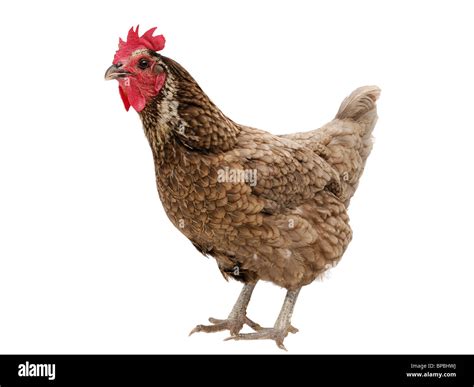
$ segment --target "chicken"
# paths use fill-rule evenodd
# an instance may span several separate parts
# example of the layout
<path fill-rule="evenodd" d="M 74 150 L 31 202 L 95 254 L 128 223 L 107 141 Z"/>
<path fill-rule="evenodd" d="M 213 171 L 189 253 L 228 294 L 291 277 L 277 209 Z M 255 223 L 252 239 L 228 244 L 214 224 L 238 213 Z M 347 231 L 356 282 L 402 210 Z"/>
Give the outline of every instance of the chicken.
<path fill-rule="evenodd" d="M 165 43 L 163 35 L 153 36 L 155 27 L 140 37 L 138 27 L 129 31 L 126 43 L 121 39 L 111 67 L 106 71 L 105 78 L 118 80 L 120 94 L 127 111 L 131 106 L 138 112 L 153 154 L 158 192 L 166 213 L 170 220 L 193 244 L 200 253 L 214 257 L 220 271 L 226 279 L 233 278 L 245 284 L 228 318 L 220 320 L 209 318 L 211 325 L 198 325 L 190 333 L 228 330 L 233 340 L 272 339 L 281 349 L 288 332 L 298 332 L 291 324 L 291 317 L 300 289 L 309 284 L 339 262 L 352 237 L 347 210 L 372 148 L 372 132 L 377 119 L 376 104 L 380 91 L 376 86 L 360 87 L 344 100 L 334 120 L 314 131 L 279 136 L 233 122 L 215 106 L 187 71 L 175 61 L 159 54 Z M 288 290 L 280 313 L 273 327 L 265 329 L 247 317 L 246 309 L 258 280 L 269 281 Z M 256 332 L 244 334 L 240 332 L 245 323 Z"/>

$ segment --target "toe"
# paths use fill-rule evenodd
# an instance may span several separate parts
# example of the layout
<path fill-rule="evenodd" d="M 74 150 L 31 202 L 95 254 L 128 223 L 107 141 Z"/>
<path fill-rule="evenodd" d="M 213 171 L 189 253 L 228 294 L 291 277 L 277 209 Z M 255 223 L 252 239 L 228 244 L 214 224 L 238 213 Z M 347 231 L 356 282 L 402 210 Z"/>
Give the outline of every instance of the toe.
<path fill-rule="evenodd" d="M 299 332 L 299 330 L 291 325 L 290 325 L 288 329 L 288 332 L 294 334 L 298 332 Z"/>
<path fill-rule="evenodd" d="M 190 331 L 189 336 L 193 335 L 194 333 L 201 332 L 203 328 L 203 325 L 198 325 Z"/>
<path fill-rule="evenodd" d="M 287 331 L 276 330 L 273 328 L 261 328 L 258 332 L 245 334 L 238 334 L 234 336 L 227 337 L 224 341 L 234 340 L 238 341 L 239 340 L 262 340 L 260 339 L 274 340 L 277 346 L 281 349 L 287 351 L 286 347 L 284 346 L 283 342 L 287 334 Z"/>
<path fill-rule="evenodd" d="M 275 340 L 277 347 L 287 352 L 287 350 L 283 343 L 283 340 L 281 339 L 277 339 Z"/>
<path fill-rule="evenodd" d="M 245 319 L 245 324 L 249 326 L 249 327 L 255 331 L 259 331 L 263 329 L 258 323 L 256 323 L 247 317 Z"/>

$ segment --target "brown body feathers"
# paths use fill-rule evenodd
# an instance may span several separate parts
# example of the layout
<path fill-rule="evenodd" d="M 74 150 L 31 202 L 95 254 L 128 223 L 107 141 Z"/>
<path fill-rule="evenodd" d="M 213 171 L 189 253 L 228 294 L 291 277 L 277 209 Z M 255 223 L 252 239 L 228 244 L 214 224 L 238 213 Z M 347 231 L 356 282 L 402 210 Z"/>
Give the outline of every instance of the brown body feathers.
<path fill-rule="evenodd" d="M 162 61 L 167 73 L 167 80 L 161 91 L 140 113 L 154 157 L 157 185 L 160 197 L 169 219 L 201 252 L 215 258 L 223 275 L 250 283 L 261 279 L 289 289 L 296 289 L 311 282 L 340 259 L 352 237 L 347 210 L 349 202 L 356 189 L 372 146 L 371 134 L 376 121 L 376 102 L 380 90 L 373 86 L 363 87 L 356 90 L 344 101 L 334 120 L 316 131 L 280 136 L 237 124 L 228 118 L 213 104 L 187 72 L 176 62 L 163 57 Z"/>

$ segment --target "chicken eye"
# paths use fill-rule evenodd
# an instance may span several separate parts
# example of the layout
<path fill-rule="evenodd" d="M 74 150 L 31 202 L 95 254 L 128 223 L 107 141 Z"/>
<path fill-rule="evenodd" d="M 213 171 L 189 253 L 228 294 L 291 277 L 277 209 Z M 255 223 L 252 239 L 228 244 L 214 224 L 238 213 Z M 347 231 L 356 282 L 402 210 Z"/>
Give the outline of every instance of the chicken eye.
<path fill-rule="evenodd" d="M 143 70 L 149 67 L 149 61 L 145 59 L 140 59 L 138 63 L 138 67 Z"/>

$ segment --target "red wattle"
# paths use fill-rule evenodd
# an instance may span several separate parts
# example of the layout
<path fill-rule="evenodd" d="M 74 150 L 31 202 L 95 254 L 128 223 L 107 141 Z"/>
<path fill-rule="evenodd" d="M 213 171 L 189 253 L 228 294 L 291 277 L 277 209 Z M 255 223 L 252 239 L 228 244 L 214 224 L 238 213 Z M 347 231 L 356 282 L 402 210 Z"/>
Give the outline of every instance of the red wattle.
<path fill-rule="evenodd" d="M 137 112 L 141 112 L 144 108 L 146 104 L 146 100 L 138 89 L 137 90 L 133 90 L 128 97 L 129 100 L 131 105 Z"/>
<path fill-rule="evenodd" d="M 119 86 L 119 92 L 125 108 L 127 112 L 128 110 L 129 112 L 130 104 L 130 103 L 126 94 L 120 85 Z"/>
<path fill-rule="evenodd" d="M 126 110 L 129 111 L 130 105 L 138 112 L 142 111 L 146 104 L 146 100 L 137 86 L 129 80 L 127 86 L 119 85 L 120 94 Z"/>
<path fill-rule="evenodd" d="M 144 109 L 149 100 L 159 93 L 165 82 L 166 78 L 166 74 L 164 72 L 157 75 L 155 79 L 148 79 L 136 76 L 119 79 L 119 88 L 120 94 L 125 108 L 128 112 L 131 105 L 139 114 Z"/>

